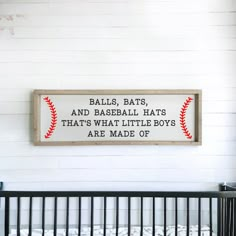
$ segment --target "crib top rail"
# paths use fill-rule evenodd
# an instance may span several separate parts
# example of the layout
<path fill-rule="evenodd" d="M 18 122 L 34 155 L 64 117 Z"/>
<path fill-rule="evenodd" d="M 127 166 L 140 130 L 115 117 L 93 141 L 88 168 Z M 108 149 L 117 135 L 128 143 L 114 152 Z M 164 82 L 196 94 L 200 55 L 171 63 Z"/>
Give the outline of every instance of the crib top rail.
<path fill-rule="evenodd" d="M 46 191 L 48 190 L 40 191 L 9 191 L 3 190 L 3 182 L 0 182 L 0 197 L 40 197 L 141 197 L 150 198 L 154 197 L 165 198 L 236 198 L 236 183 L 226 183 L 226 182 L 219 184 L 219 191 Z"/>
<path fill-rule="evenodd" d="M 174 191 L 167 192 L 167 191 L 114 191 L 0 191 L 0 197 L 137 197 L 142 197 L 149 198 L 147 197 L 172 198 L 236 198 L 236 191 L 232 191 L 228 192 L 224 191 L 200 191 L 196 192 Z"/>

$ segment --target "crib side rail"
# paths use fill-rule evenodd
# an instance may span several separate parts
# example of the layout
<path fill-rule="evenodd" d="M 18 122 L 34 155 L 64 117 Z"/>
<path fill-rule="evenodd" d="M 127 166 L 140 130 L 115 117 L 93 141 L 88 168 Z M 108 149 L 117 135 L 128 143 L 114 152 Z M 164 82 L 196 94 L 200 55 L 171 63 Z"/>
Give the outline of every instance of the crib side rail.
<path fill-rule="evenodd" d="M 133 218 L 132 209 L 132 199 L 139 199 L 139 208 L 137 212 L 139 220 L 140 232 L 140 236 L 143 236 L 144 220 L 144 202 L 147 198 L 151 201 L 152 235 L 155 236 L 155 232 L 157 223 L 160 218 L 163 226 L 164 236 L 167 235 L 168 218 L 170 215 L 168 208 L 168 200 L 173 200 L 173 211 L 171 211 L 174 220 L 172 223 L 175 228 L 175 235 L 178 236 L 177 228 L 180 221 L 184 221 L 186 226 L 186 236 L 190 236 L 191 217 L 191 201 L 197 202 L 197 222 L 199 235 L 201 235 L 202 218 L 204 217 L 203 201 L 208 201 L 208 222 L 211 236 L 214 229 L 217 224 L 217 236 L 232 236 L 236 234 L 236 192 L 126 192 L 118 192 L 100 191 L 96 192 L 82 191 L 63 191 L 59 192 L 53 191 L 0 191 L 0 198 L 3 199 L 2 204 L 4 215 L 4 235 L 8 236 L 10 231 L 11 205 L 11 199 L 16 199 L 16 209 L 14 216 L 16 219 L 16 229 L 17 235 L 20 235 L 21 226 L 21 203 L 23 198 L 28 198 L 28 224 L 27 224 L 29 235 L 32 236 L 33 218 L 33 206 L 35 197 L 41 199 L 40 211 L 42 235 L 43 236 L 46 228 L 45 221 L 47 211 L 45 204 L 48 198 L 53 199 L 53 225 L 54 235 L 56 236 L 58 228 L 58 199 L 64 198 L 66 203 L 65 212 L 65 223 L 66 235 L 69 235 L 70 221 L 70 204 L 72 198 L 76 198 L 78 203 L 77 216 L 77 220 L 78 235 L 80 235 L 83 217 L 83 211 L 82 206 L 84 199 L 88 199 L 89 205 L 88 212 L 90 232 L 90 236 L 93 236 L 95 222 L 95 212 L 96 208 L 95 199 L 98 198 L 102 200 L 102 214 L 103 234 L 106 236 L 106 231 L 108 218 L 108 211 L 107 202 L 108 198 L 113 198 L 115 202 L 115 220 L 116 236 L 118 236 L 119 229 L 121 222 L 121 211 L 126 211 L 127 220 L 126 224 L 128 229 L 127 235 L 131 236 L 132 218 Z M 181 218 L 179 214 L 180 210 L 180 198 L 184 203 L 184 209 L 185 213 Z M 127 207 L 122 209 L 120 199 L 125 198 L 127 202 Z M 217 219 L 215 224 L 213 216 L 215 210 L 217 214 Z M 218 203 L 214 210 L 214 201 Z M 161 209 L 156 206 L 161 203 Z"/>
<path fill-rule="evenodd" d="M 227 192 L 207 191 L 209 192 L 203 191 L 194 192 L 192 191 L 188 192 L 178 191 L 173 191 L 169 192 L 161 191 L 119 191 L 120 192 L 114 191 L 0 191 L 0 197 L 79 197 L 77 196 L 84 197 L 166 197 L 170 198 L 175 197 L 183 198 L 210 197 L 214 198 L 219 197 L 226 197 L 226 198 L 230 197 L 235 196 L 236 191 L 234 192 Z"/>

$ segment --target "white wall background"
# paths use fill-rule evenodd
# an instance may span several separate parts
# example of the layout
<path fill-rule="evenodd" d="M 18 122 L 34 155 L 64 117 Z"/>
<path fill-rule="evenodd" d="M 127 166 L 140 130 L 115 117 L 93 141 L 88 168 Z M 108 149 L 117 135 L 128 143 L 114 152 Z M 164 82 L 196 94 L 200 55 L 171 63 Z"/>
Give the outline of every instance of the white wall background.
<path fill-rule="evenodd" d="M 0 168 L 0 180 L 4 181 L 6 189 L 30 189 L 119 190 L 216 190 L 219 182 L 236 180 L 236 81 L 235 77 L 236 47 L 236 1 L 232 0 L 72 0 L 0 0 Z M 186 89 L 203 89 L 203 145 L 198 147 L 176 146 L 93 146 L 71 147 L 37 147 L 32 145 L 32 112 L 31 93 L 33 89 Z"/>

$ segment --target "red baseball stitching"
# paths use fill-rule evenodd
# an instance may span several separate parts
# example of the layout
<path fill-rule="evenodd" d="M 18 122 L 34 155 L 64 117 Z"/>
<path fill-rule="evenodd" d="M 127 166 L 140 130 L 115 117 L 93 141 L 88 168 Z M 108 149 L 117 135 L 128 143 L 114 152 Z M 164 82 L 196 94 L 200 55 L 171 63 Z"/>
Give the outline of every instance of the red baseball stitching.
<path fill-rule="evenodd" d="M 53 133 L 55 130 L 57 123 L 57 114 L 56 109 L 53 103 L 49 98 L 50 97 L 45 97 L 43 98 L 46 103 L 47 103 L 49 108 L 51 112 L 51 121 L 50 128 L 49 126 L 47 133 L 43 136 L 47 139 L 50 138 Z"/>
<path fill-rule="evenodd" d="M 181 109 L 180 114 L 180 125 L 184 134 L 188 139 L 192 139 L 192 136 L 188 129 L 186 125 L 186 112 L 190 104 L 193 99 L 194 98 L 188 97 L 184 103 Z"/>

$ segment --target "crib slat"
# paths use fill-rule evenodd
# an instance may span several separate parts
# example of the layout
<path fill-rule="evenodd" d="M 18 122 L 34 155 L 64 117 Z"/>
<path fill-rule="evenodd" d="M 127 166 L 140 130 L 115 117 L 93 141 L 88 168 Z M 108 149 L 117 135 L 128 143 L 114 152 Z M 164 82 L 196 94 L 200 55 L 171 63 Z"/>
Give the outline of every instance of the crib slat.
<path fill-rule="evenodd" d="M 231 211 L 230 224 L 231 227 L 230 232 L 232 236 L 233 234 L 233 216 L 234 218 L 233 210 L 234 204 L 233 199 L 230 199 L 231 205 L 230 213 Z"/>
<path fill-rule="evenodd" d="M 228 219 L 229 219 L 228 214 L 229 210 L 228 212 L 229 208 L 228 210 L 228 199 L 225 199 L 225 223 L 224 221 L 225 229 L 225 235 L 229 235 L 229 230 L 228 229 L 229 227 L 228 222 L 229 224 Z"/>
<path fill-rule="evenodd" d="M 230 220 L 229 222 L 230 216 L 230 199 L 226 199 L 225 202 L 225 213 L 226 211 L 225 216 L 225 229 L 226 235 L 230 235 L 230 229 L 229 231 L 230 225 Z"/>
<path fill-rule="evenodd" d="M 10 215 L 10 201 L 9 197 L 5 197 L 5 236 L 8 236 L 9 235 L 9 231 Z"/>
<path fill-rule="evenodd" d="M 235 198 L 233 199 L 234 203 L 234 211 L 233 209 L 234 213 L 234 218 L 233 222 L 234 228 L 234 234 L 232 235 L 236 236 L 236 199 Z"/>
<path fill-rule="evenodd" d="M 116 197 L 116 236 L 118 236 L 119 230 L 119 197 Z"/>
<path fill-rule="evenodd" d="M 66 236 L 70 235 L 69 234 L 69 206 L 70 200 L 69 202 L 69 197 L 67 197 L 66 200 Z"/>
<path fill-rule="evenodd" d="M 222 217 L 222 227 L 221 232 L 222 230 L 222 236 L 225 234 L 225 210 L 226 212 L 225 206 L 225 202 L 223 198 L 222 200 L 222 213 L 221 211 Z"/>
<path fill-rule="evenodd" d="M 21 203 L 20 199 L 21 201 L 20 197 L 17 197 L 17 235 L 20 235 L 20 221 L 21 221 L 20 217 L 21 213 L 20 215 Z"/>
<path fill-rule="evenodd" d="M 141 197 L 141 220 L 140 218 L 141 222 L 141 227 L 140 236 L 143 236 L 143 197 Z"/>
<path fill-rule="evenodd" d="M 175 201 L 175 236 L 178 236 L 178 199 L 176 196 Z"/>
<path fill-rule="evenodd" d="M 228 199 L 229 203 L 230 203 L 229 206 L 230 207 L 229 214 L 229 220 L 228 218 L 229 225 L 229 229 L 230 235 L 233 235 L 233 225 L 232 224 L 233 220 L 232 222 L 233 218 L 233 199 Z"/>
<path fill-rule="evenodd" d="M 226 217 L 227 221 L 227 225 L 226 223 L 227 227 L 227 231 L 228 235 L 232 235 L 230 233 L 231 219 L 231 208 L 232 210 L 231 205 L 231 199 L 229 199 L 231 198 L 227 199 L 227 216 Z"/>
<path fill-rule="evenodd" d="M 106 224 L 106 220 L 107 206 L 107 199 L 108 198 L 104 197 L 104 226 L 103 235 L 106 236 L 106 226 L 107 228 Z"/>
<path fill-rule="evenodd" d="M 225 205 L 225 201 L 226 200 L 222 199 L 222 227 L 221 232 L 222 230 L 222 236 L 225 234 L 225 210 L 226 212 Z"/>
<path fill-rule="evenodd" d="M 167 234 L 167 211 L 166 200 L 167 200 L 165 196 L 164 198 L 164 236 L 168 235 Z"/>
<path fill-rule="evenodd" d="M 91 197 L 91 229 L 90 236 L 93 236 L 94 220 L 94 197 Z"/>
<path fill-rule="evenodd" d="M 222 200 L 221 198 L 217 198 L 217 230 L 218 234 L 216 235 L 221 236 L 222 236 L 222 224 L 221 226 L 222 222 L 222 212 L 223 214 L 222 207 Z"/>
<path fill-rule="evenodd" d="M 225 209 L 224 214 L 224 235 L 229 235 L 228 232 L 228 227 L 227 222 L 228 224 L 227 220 L 228 216 L 228 199 L 225 198 L 224 201 L 224 211 Z"/>
<path fill-rule="evenodd" d="M 128 197 L 128 236 L 132 235 L 131 234 L 131 199 L 132 198 Z"/>
<path fill-rule="evenodd" d="M 201 198 L 198 198 L 198 236 L 201 236 Z"/>
<path fill-rule="evenodd" d="M 226 235 L 229 235 L 229 225 L 230 227 L 229 222 L 230 214 L 229 216 L 230 210 L 231 209 L 227 207 L 229 207 L 229 199 L 225 199 L 225 224 L 224 222 L 225 227 L 225 231 Z"/>
<path fill-rule="evenodd" d="M 153 209 L 152 214 L 153 212 L 152 221 L 153 221 L 152 224 L 153 222 L 152 229 L 153 233 L 152 231 L 152 236 L 155 236 L 155 219 L 156 221 L 155 216 L 155 197 L 153 197 Z"/>
<path fill-rule="evenodd" d="M 209 208 L 210 216 L 209 214 L 210 220 L 209 218 L 210 232 L 210 236 L 212 236 L 212 198 L 209 198 Z"/>
<path fill-rule="evenodd" d="M 43 197 L 42 200 L 42 236 L 46 235 L 45 234 L 45 197 Z"/>
<path fill-rule="evenodd" d="M 230 235 L 232 236 L 233 234 L 233 219 L 234 215 L 233 214 L 233 210 L 234 204 L 233 199 L 230 199 L 230 216 L 231 214 L 230 219 Z"/>
<path fill-rule="evenodd" d="M 27 235 L 31 236 L 32 234 L 32 197 L 30 197 L 29 200 L 29 234 Z"/>
<path fill-rule="evenodd" d="M 78 236 L 82 235 L 81 234 L 81 197 L 79 197 L 78 200 L 79 201 L 78 204 L 78 212 L 79 210 L 78 215 Z"/>
<path fill-rule="evenodd" d="M 54 236 L 57 236 L 57 200 L 58 200 L 56 196 L 54 199 Z"/>
<path fill-rule="evenodd" d="M 190 211 L 189 204 L 190 200 L 191 199 L 187 198 L 187 236 L 189 236 L 190 232 L 189 233 L 190 227 Z"/>

